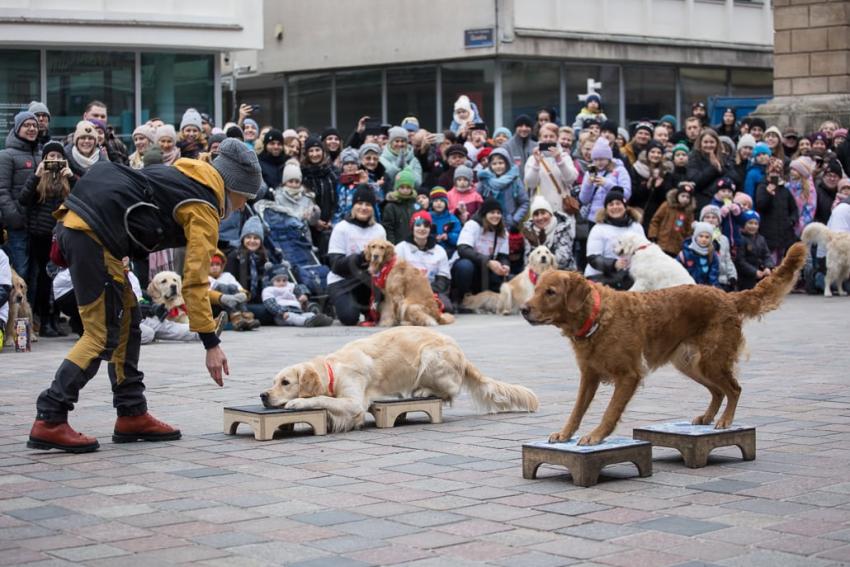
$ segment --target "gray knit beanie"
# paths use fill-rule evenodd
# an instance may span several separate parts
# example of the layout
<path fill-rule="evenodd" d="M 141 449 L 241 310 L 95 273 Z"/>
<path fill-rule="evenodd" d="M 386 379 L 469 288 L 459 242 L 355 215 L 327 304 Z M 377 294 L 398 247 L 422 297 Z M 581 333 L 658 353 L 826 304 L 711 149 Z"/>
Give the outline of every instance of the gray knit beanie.
<path fill-rule="evenodd" d="M 453 175 L 453 180 L 457 180 L 459 178 L 465 178 L 472 182 L 473 177 L 473 173 L 472 169 L 465 165 L 461 165 L 456 167 Z"/>
<path fill-rule="evenodd" d="M 14 116 L 14 133 L 18 134 L 21 127 L 25 121 L 29 120 L 33 120 L 37 123 L 37 119 L 34 113 L 27 111 L 21 111 Z"/>
<path fill-rule="evenodd" d="M 51 116 L 48 107 L 44 103 L 37 101 L 33 101 L 29 104 L 28 111 L 34 114 L 42 113 L 47 114 L 49 118 Z"/>
<path fill-rule="evenodd" d="M 396 139 L 403 139 L 407 142 L 409 138 L 409 134 L 407 130 L 399 126 L 395 126 L 390 129 L 388 133 L 388 141 L 390 144 Z"/>
<path fill-rule="evenodd" d="M 340 160 L 341 164 L 352 163 L 359 164 L 359 156 L 358 151 L 353 148 L 348 147 L 343 150 L 340 155 Z"/>
<path fill-rule="evenodd" d="M 359 148 L 358 155 L 360 160 L 362 161 L 365 155 L 370 152 L 373 152 L 380 156 L 381 154 L 381 149 L 379 145 L 374 143 L 365 143 Z"/>
<path fill-rule="evenodd" d="M 257 236 L 260 240 L 264 240 L 264 227 L 261 219 L 257 216 L 253 216 L 248 219 L 245 222 L 240 233 L 240 240 L 244 239 L 245 236 L 250 235 Z"/>
<path fill-rule="evenodd" d="M 261 170 L 256 153 L 252 151 L 240 140 L 233 138 L 228 138 L 219 145 L 219 154 L 212 164 L 221 176 L 224 182 L 226 189 L 252 198 L 256 197 L 262 182 Z"/>

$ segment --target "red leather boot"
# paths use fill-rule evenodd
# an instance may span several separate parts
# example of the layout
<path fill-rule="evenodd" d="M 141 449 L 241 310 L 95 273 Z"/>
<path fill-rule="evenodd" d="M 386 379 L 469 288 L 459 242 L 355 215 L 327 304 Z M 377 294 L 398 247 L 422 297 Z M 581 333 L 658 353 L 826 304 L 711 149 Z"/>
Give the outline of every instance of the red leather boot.
<path fill-rule="evenodd" d="M 75 431 L 67 422 L 57 423 L 52 423 L 42 420 L 36 420 L 33 424 L 27 444 L 27 448 L 43 450 L 56 449 L 73 453 L 84 453 L 96 451 L 99 447 L 99 443 L 96 438 L 84 435 Z"/>
<path fill-rule="evenodd" d="M 114 433 L 112 438 L 114 443 L 125 443 L 139 441 L 163 441 L 176 440 L 181 438 L 181 432 L 167 424 L 156 419 L 151 414 L 147 413 L 137 416 L 119 416 L 115 422 Z"/>

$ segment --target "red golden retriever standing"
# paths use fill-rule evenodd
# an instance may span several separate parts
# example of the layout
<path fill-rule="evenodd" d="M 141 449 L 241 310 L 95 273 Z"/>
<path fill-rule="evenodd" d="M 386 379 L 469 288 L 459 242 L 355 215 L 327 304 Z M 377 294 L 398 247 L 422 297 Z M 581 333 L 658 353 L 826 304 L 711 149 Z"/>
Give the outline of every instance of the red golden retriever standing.
<path fill-rule="evenodd" d="M 712 424 L 725 396 L 727 405 L 715 428 L 728 428 L 732 424 L 741 389 L 735 375 L 737 361 L 744 342 L 742 326 L 746 319 L 758 317 L 779 307 L 785 295 L 791 290 L 806 259 L 806 246 L 798 242 L 790 248 L 782 264 L 753 289 L 735 293 L 727 293 L 713 287 L 688 285 L 647 292 L 621 292 L 592 283 L 578 273 L 559 271 L 541 275 L 533 297 L 523 309 L 523 315 L 532 324 L 549 324 L 557 326 L 572 343 L 581 374 L 577 398 L 573 409 L 563 428 L 549 437 L 550 442 L 568 441 L 578 429 L 601 381 L 613 383 L 614 393 L 599 425 L 577 442 L 581 445 L 597 445 L 612 433 L 624 410 L 644 376 L 654 369 L 670 363 L 687 376 L 706 387 L 712 396 L 706 412 L 693 419 L 694 424 Z"/>

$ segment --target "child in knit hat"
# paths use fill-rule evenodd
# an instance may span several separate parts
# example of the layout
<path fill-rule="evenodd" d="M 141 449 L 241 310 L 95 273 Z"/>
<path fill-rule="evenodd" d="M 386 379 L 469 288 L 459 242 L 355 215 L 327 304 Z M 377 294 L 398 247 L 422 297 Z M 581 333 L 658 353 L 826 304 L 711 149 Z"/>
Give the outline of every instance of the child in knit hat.
<path fill-rule="evenodd" d="M 744 185 L 744 191 L 753 199 L 755 199 L 756 189 L 759 184 L 764 180 L 767 174 L 767 168 L 772 154 L 768 145 L 763 142 L 757 142 L 753 150 L 751 163 L 747 170 L 747 173 Z"/>
<path fill-rule="evenodd" d="M 253 216 L 246 220 L 240 232 L 240 243 L 238 247 L 232 250 L 228 254 L 225 270 L 234 275 L 242 289 L 247 291 L 247 301 L 249 305 L 262 303 L 261 296 L 263 284 L 264 269 L 268 256 L 263 243 L 265 236 L 265 229 L 260 216 Z"/>
<path fill-rule="evenodd" d="M 446 250 L 447 256 L 451 257 L 456 248 L 457 240 L 462 227 L 461 221 L 453 214 L 449 211 L 449 202 L 448 193 L 443 187 L 437 186 L 430 191 L 430 214 L 432 221 L 433 232 L 437 243 Z"/>
<path fill-rule="evenodd" d="M 504 148 L 496 148 L 490 155 L 489 167 L 481 171 L 478 175 L 478 190 L 484 199 L 493 198 L 500 202 L 504 216 L 503 220 L 508 230 L 515 233 L 527 211 L 529 206 L 529 196 L 523 184 L 522 175 L 519 168 L 514 162 L 509 152 Z M 522 242 L 521 236 L 518 242 L 521 248 Z"/>
<path fill-rule="evenodd" d="M 387 240 L 396 244 L 406 239 L 410 232 L 409 221 L 412 214 L 418 210 L 416 200 L 417 195 L 415 189 L 416 182 L 413 172 L 405 168 L 398 173 L 395 179 L 393 191 L 387 195 L 387 201 L 384 207 L 381 223 L 386 230 Z"/>
<path fill-rule="evenodd" d="M 238 331 L 244 331 L 256 329 L 260 326 L 260 322 L 256 320 L 254 314 L 248 311 L 247 304 L 248 296 L 247 291 L 243 289 L 234 275 L 224 270 L 226 257 L 221 251 L 216 250 L 211 257 L 209 270 L 210 296 L 210 301 L 214 309 L 218 308 L 226 313 L 233 330 Z M 218 314 L 217 310 L 214 314 Z"/>
<path fill-rule="evenodd" d="M 695 207 L 693 195 L 694 187 L 693 183 L 685 181 L 680 183 L 678 187 L 667 192 L 666 201 L 658 208 L 649 224 L 648 238 L 659 245 L 665 253 L 674 257 L 682 250 L 682 246 L 686 238 L 692 234 L 691 226 L 694 221 L 694 211 Z"/>
<path fill-rule="evenodd" d="M 454 176 L 454 183 L 452 189 L 448 191 L 448 210 L 458 217 L 461 223 L 465 223 L 476 213 L 483 202 L 483 198 L 473 183 L 474 176 L 472 169 L 464 165 L 455 169 Z"/>
<path fill-rule="evenodd" d="M 341 152 L 339 157 L 342 169 L 342 173 L 338 179 L 336 189 L 336 208 L 332 217 L 332 224 L 335 225 L 349 215 L 352 207 L 352 199 L 354 192 L 359 184 L 368 182 L 368 174 L 360 167 L 358 151 L 351 148 L 347 148 Z"/>
<path fill-rule="evenodd" d="M 741 216 L 744 223 L 741 233 L 741 242 L 738 248 L 735 260 L 736 269 L 738 274 L 738 290 L 745 290 L 753 288 L 760 280 L 769 275 L 774 266 L 769 247 L 766 240 L 759 232 L 761 217 L 756 211 L 751 210 L 743 212 Z"/>
<path fill-rule="evenodd" d="M 831 206 L 831 210 L 833 210 L 841 203 L 846 199 L 850 198 L 850 179 L 846 178 L 842 178 L 838 183 L 837 187 L 836 196 Z"/>
<path fill-rule="evenodd" d="M 670 180 L 674 187 L 677 187 L 680 182 L 688 180 L 687 169 L 690 151 L 687 145 L 682 142 L 680 142 L 672 148 L 672 157 L 673 169 L 670 175 Z"/>
<path fill-rule="evenodd" d="M 334 320 L 325 314 L 308 311 L 308 288 L 301 284 L 295 284 L 289 281 L 289 265 L 285 262 L 275 266 L 269 263 L 265 267 L 266 279 L 262 294 L 263 304 L 267 311 L 273 315 L 274 323 L 279 326 L 314 327 L 330 326 Z"/>
<path fill-rule="evenodd" d="M 734 263 L 729 239 L 723 234 L 720 228 L 721 220 L 721 213 L 720 208 L 713 204 L 709 204 L 704 206 L 700 213 L 700 221 L 710 224 L 714 227 L 713 237 L 718 251 L 719 261 L 718 286 L 727 291 L 734 291 L 737 283 L 737 272 Z"/>
<path fill-rule="evenodd" d="M 693 278 L 696 284 L 719 286 L 719 257 L 715 249 L 713 236 L 714 232 L 714 226 L 705 222 L 696 222 L 693 226 L 693 236 L 685 241 L 682 249 L 677 258 Z"/>
<path fill-rule="evenodd" d="M 734 247 L 739 239 L 740 229 L 740 223 L 739 219 L 741 212 L 740 206 L 734 202 L 734 196 L 736 189 L 735 183 L 728 177 L 724 176 L 717 179 L 714 183 L 713 188 L 714 194 L 712 199 L 709 204 L 716 206 L 720 209 L 721 217 L 721 229 L 723 233 L 729 240 L 732 247 Z"/>

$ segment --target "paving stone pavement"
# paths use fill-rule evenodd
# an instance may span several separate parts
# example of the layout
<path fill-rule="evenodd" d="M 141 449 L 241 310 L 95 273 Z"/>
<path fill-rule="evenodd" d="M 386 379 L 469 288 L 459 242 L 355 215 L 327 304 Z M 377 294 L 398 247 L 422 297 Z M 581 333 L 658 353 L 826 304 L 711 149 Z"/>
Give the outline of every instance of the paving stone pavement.
<path fill-rule="evenodd" d="M 850 565 L 850 349 L 846 346 L 850 300 L 792 295 L 778 312 L 747 326 L 749 357 L 741 366 L 742 397 L 737 422 L 758 426 L 758 459 L 743 463 L 736 448 L 716 450 L 707 468 L 687 470 L 673 449 L 654 448 L 654 476 L 639 479 L 631 464 L 608 467 L 595 488 L 575 488 L 564 470 L 544 464 L 536 481 L 521 478 L 521 443 L 545 438 L 561 426 L 576 394 L 577 372 L 571 349 L 554 327 L 531 327 L 517 317 L 463 316 L 442 331 L 456 338 L 474 363 L 491 376 L 531 387 L 542 401 L 537 414 L 476 415 L 466 394 L 444 411 L 445 423 L 430 425 L 414 416 L 408 425 L 378 431 L 371 421 L 360 431 L 316 437 L 303 432 L 268 442 L 256 442 L 245 427 L 235 437 L 222 434 L 222 406 L 252 404 L 280 367 L 326 352 L 377 330 L 334 327 L 319 329 L 265 328 L 253 333 L 226 333 L 223 340 L 232 372 L 223 389 L 216 387 L 203 370 L 203 349 L 197 344 L 159 344 L 143 347 L 142 360 L 151 412 L 183 429 L 182 441 L 114 445 L 110 440 L 114 416 L 105 369 L 86 388 L 70 422 L 79 430 L 100 437 L 101 451 L 83 455 L 30 451 L 25 446 L 37 394 L 46 386 L 72 339 L 41 340 L 31 353 L 0 352 L 0 565 L 65 565 L 350 566 L 382 565 L 439 566 L 766 566 L 773 567 Z M 693 417 L 703 411 L 709 397 L 704 389 L 665 367 L 649 377 L 626 411 L 616 433 L 630 436 L 632 427 Z M 612 390 L 602 387 L 580 432 L 597 424 Z"/>

